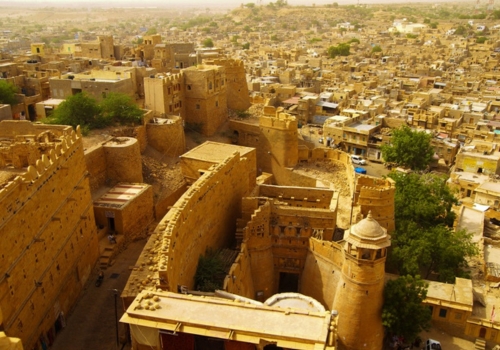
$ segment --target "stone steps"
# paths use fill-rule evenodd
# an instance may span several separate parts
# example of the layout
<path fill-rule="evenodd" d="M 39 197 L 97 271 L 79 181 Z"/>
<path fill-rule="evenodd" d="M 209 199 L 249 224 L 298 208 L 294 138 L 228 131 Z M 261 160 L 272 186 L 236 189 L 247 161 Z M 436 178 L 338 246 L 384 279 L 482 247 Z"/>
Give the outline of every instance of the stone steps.
<path fill-rule="evenodd" d="M 99 240 L 99 250 L 100 252 L 99 263 L 101 270 L 105 270 L 109 266 L 113 265 L 114 261 L 114 257 L 120 252 L 120 250 L 124 243 L 125 239 L 124 235 L 115 235 L 116 243 L 110 243 L 106 235 Z"/>
<path fill-rule="evenodd" d="M 485 340 L 477 338 L 475 342 L 474 350 L 485 350 L 486 346 L 486 344 Z"/>

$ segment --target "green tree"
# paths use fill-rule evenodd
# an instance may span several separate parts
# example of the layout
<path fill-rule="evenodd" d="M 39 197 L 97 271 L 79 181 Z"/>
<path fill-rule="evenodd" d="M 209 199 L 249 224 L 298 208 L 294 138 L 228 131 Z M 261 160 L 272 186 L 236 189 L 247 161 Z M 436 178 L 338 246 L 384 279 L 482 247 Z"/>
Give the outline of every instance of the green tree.
<path fill-rule="evenodd" d="M 347 43 L 340 43 L 339 45 L 335 46 L 330 46 L 327 51 L 330 57 L 334 58 L 338 56 L 348 56 L 350 53 L 350 45 Z"/>
<path fill-rule="evenodd" d="M 469 30 L 468 28 L 462 25 L 459 25 L 455 30 L 454 34 L 464 36 L 468 34 Z"/>
<path fill-rule="evenodd" d="M 202 43 L 203 47 L 214 47 L 214 44 L 212 39 L 210 38 L 205 39 Z"/>
<path fill-rule="evenodd" d="M 358 43 L 359 45 L 360 41 L 360 40 L 356 38 L 353 38 L 349 40 L 348 43 L 348 44 L 353 43 Z"/>
<path fill-rule="evenodd" d="M 154 27 L 152 27 L 148 29 L 145 34 L 148 35 L 152 35 L 157 34 L 157 29 Z"/>
<path fill-rule="evenodd" d="M 250 48 L 250 43 L 246 42 L 248 43 L 246 43 L 242 45 L 242 49 L 247 50 Z"/>
<path fill-rule="evenodd" d="M 456 276 L 466 277 L 467 260 L 477 254 L 477 247 L 472 241 L 472 235 L 463 230 L 453 231 L 453 224 L 455 217 L 452 207 L 458 203 L 456 199 L 446 183 L 446 178 L 431 174 L 420 175 L 415 173 L 409 174 L 393 172 L 388 175 L 395 181 L 396 188 L 395 199 L 395 213 L 396 229 L 392 236 L 391 250 L 388 259 L 389 269 L 395 270 L 401 274 L 422 275 L 428 278 L 433 274 L 437 275 L 439 280 L 445 282 L 453 282 Z"/>
<path fill-rule="evenodd" d="M 427 228 L 442 224 L 451 227 L 456 217 L 452 209 L 458 202 L 453 193 L 447 185 L 445 178 L 432 174 L 428 174 L 420 175 L 416 173 L 407 174 L 394 171 L 387 176 L 395 181 L 396 191 L 394 200 L 396 217 L 396 224 L 407 222 L 417 222 L 420 228 Z"/>
<path fill-rule="evenodd" d="M 482 44 L 488 40 L 488 38 L 483 36 L 478 37 L 476 39 L 476 43 Z"/>
<path fill-rule="evenodd" d="M 401 336 L 405 339 L 411 342 L 415 339 L 421 331 L 430 329 L 431 314 L 430 309 L 421 302 L 426 299 L 427 291 L 427 284 L 418 276 L 413 277 L 409 276 L 401 276 L 394 280 L 389 280 L 385 286 L 384 291 L 384 303 L 382 311 L 382 322 L 389 336 Z"/>
<path fill-rule="evenodd" d="M 399 228 L 392 236 L 392 250 L 389 259 L 389 266 L 393 267 L 397 266 L 398 272 L 405 274 L 415 275 L 423 273 L 426 279 L 431 277 L 431 273 L 437 275 L 437 279 L 442 282 L 453 283 L 456 277 L 468 277 L 466 272 L 467 264 L 467 259 L 477 254 L 477 247 L 472 241 L 472 235 L 463 230 L 453 231 L 453 229 L 442 224 L 432 227 L 424 229 L 415 222 L 411 221 L 398 224 Z"/>
<path fill-rule="evenodd" d="M 107 124 L 100 115 L 101 110 L 95 99 L 89 96 L 85 93 L 78 93 L 68 98 L 59 105 L 54 111 L 50 117 L 46 122 L 50 124 L 72 125 L 75 129 L 79 124 L 84 132 L 90 129 L 103 127 Z"/>
<path fill-rule="evenodd" d="M 273 41 L 279 41 L 279 39 L 277 35 L 276 34 L 272 34 L 274 35 L 271 35 L 270 39 Z"/>
<path fill-rule="evenodd" d="M 200 256 L 199 259 L 197 269 L 195 275 L 195 285 L 197 290 L 207 292 L 213 292 L 218 289 L 222 288 L 224 279 L 225 277 L 224 264 L 217 252 L 212 250 L 208 250 L 204 256 Z"/>
<path fill-rule="evenodd" d="M 371 53 L 375 53 L 382 52 L 382 49 L 380 45 L 376 45 L 372 47 Z"/>
<path fill-rule="evenodd" d="M 125 124 L 139 124 L 141 121 L 144 113 L 137 105 L 129 95 L 118 93 L 109 93 L 102 101 L 100 104 L 102 118 L 105 120 L 107 125 L 114 123 Z"/>
<path fill-rule="evenodd" d="M 15 85 L 8 82 L 6 80 L 0 79 L 0 104 L 6 104 L 13 105 L 17 104 L 18 101 L 16 95 L 17 91 L 17 87 Z"/>
<path fill-rule="evenodd" d="M 43 121 L 49 124 L 56 124 L 69 125 L 75 127 L 80 125 L 84 134 L 93 129 L 103 128 L 113 124 L 137 124 L 141 122 L 143 114 L 142 110 L 136 105 L 130 96 L 120 93 L 111 93 L 99 103 L 92 97 L 85 93 L 79 93 L 68 98 L 59 105 L 54 111 L 51 116 Z"/>
<path fill-rule="evenodd" d="M 434 151 L 431 145 L 431 135 L 420 131 L 414 131 L 404 124 L 401 128 L 393 130 L 391 139 L 389 144 L 382 145 L 381 149 L 383 159 L 387 162 L 393 162 L 403 166 L 408 167 L 414 170 L 425 170 L 431 162 L 434 154 Z"/>

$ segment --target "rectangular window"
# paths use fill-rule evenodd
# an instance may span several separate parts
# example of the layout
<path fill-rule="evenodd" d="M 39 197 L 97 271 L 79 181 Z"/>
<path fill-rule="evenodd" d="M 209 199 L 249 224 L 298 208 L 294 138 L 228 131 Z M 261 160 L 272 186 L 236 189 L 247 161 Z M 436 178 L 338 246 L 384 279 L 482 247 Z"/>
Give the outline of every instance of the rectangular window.
<path fill-rule="evenodd" d="M 443 309 L 442 307 L 439 311 L 439 317 L 442 318 L 446 318 L 447 314 L 447 309 Z"/>
<path fill-rule="evenodd" d="M 200 109 L 200 105 L 198 104 L 196 104 L 196 109 L 199 110 Z"/>

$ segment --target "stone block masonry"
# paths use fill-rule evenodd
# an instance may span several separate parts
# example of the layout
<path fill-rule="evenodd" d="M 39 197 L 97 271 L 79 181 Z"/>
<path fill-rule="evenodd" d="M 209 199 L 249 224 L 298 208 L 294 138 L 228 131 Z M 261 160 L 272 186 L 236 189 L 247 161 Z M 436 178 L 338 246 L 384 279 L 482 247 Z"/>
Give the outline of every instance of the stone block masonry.
<path fill-rule="evenodd" d="M 44 126 L 21 122 L 0 122 L 0 137 L 11 138 L 9 146 L 2 147 L 3 154 L 18 156 L 9 151 L 15 149 L 18 143 L 32 143 L 37 145 L 41 153 L 36 162 L 20 170 L 14 178 L 10 178 L 0 184 L 0 240 L 0 309 L 4 319 L 3 324 L 6 335 L 21 338 L 26 349 L 34 348 L 40 340 L 53 337 L 53 327 L 60 324 L 62 315 L 69 312 L 89 276 L 98 256 L 98 244 L 89 183 L 80 132 L 64 126 Z M 14 168 L 6 156 L 4 166 L 0 168 L 0 175 L 10 172 Z"/>

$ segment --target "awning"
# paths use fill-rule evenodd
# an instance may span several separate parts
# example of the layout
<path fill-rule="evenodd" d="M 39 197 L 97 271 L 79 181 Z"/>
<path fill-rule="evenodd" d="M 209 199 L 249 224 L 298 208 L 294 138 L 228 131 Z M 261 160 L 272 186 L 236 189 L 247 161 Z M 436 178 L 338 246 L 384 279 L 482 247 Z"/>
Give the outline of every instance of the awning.
<path fill-rule="evenodd" d="M 316 105 L 319 106 L 330 108 L 334 108 L 334 109 L 338 107 L 338 104 L 330 102 L 323 101 L 319 100 Z"/>

